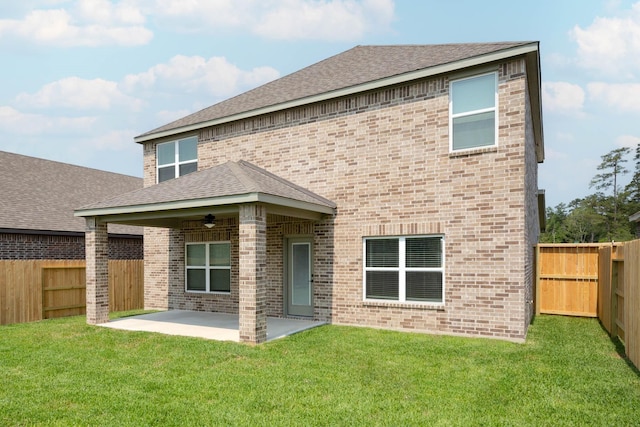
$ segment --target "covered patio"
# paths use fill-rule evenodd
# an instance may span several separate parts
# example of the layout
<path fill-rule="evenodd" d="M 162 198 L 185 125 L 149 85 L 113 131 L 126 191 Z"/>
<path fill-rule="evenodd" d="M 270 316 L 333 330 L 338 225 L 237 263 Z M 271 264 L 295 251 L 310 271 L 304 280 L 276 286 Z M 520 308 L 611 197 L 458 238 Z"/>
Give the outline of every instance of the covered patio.
<path fill-rule="evenodd" d="M 238 242 L 237 254 L 234 260 L 238 267 L 237 332 L 239 342 L 258 344 L 270 339 L 267 315 L 267 215 L 276 215 L 313 221 L 319 221 L 326 217 L 335 215 L 335 203 L 245 161 L 229 162 L 189 174 L 87 206 L 75 211 L 75 215 L 86 219 L 86 301 L 87 323 L 97 325 L 109 324 L 108 256 L 107 224 L 112 223 L 167 228 L 182 233 L 184 224 L 201 221 L 205 218 L 233 218 L 237 222 Z M 184 255 L 168 249 L 167 257 L 174 263 L 170 269 L 184 268 Z M 185 323 L 176 322 L 176 328 L 185 327 Z M 167 278 L 177 283 L 174 275 Z M 279 321 L 271 320 L 273 326 Z"/>
<path fill-rule="evenodd" d="M 152 332 L 171 335 L 194 337 L 222 341 L 240 342 L 239 325 L 239 316 L 232 314 L 176 310 L 138 315 L 113 320 L 97 325 L 119 330 Z M 267 317 L 266 321 L 267 325 L 266 341 L 282 338 L 299 332 L 325 324 L 325 322 L 298 319 Z"/>

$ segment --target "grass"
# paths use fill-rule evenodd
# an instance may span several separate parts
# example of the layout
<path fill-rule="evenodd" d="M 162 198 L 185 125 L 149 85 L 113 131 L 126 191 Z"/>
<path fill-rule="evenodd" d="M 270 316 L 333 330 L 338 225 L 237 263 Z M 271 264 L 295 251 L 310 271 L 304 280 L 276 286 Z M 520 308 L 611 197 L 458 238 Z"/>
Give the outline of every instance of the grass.
<path fill-rule="evenodd" d="M 527 343 L 517 344 L 493 340 L 437 336 L 335 326 L 324 326 L 256 347 L 239 344 L 87 326 L 84 316 L 0 327 L 0 425 L 97 425 L 102 426 L 185 425 L 441 425 L 528 425 L 623 426 L 640 424 L 640 374 L 619 353 L 620 349 L 608 339 L 596 320 L 542 316 L 531 326 Z"/>

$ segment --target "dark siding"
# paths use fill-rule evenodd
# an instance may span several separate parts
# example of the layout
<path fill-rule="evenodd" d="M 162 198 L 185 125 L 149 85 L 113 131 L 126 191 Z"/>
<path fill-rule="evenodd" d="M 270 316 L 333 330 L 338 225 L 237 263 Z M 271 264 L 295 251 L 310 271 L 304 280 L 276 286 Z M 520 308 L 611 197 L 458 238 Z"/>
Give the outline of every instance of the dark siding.
<path fill-rule="evenodd" d="M 84 236 L 45 235 L 35 234 L 24 234 L 0 233 L 0 260 L 52 259 L 59 260 L 76 260 L 85 258 L 85 249 Z M 142 235 L 138 238 L 109 237 L 109 259 L 143 259 L 143 240 Z"/>

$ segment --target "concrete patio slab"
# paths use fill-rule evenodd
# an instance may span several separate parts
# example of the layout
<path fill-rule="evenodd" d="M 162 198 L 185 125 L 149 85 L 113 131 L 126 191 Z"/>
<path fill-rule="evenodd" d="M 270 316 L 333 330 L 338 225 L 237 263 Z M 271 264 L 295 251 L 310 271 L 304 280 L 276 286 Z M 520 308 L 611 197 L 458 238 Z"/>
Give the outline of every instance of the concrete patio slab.
<path fill-rule="evenodd" d="M 201 312 L 178 310 L 170 310 L 168 311 L 152 313 L 116 319 L 99 325 L 105 327 L 124 330 L 154 332 L 171 335 L 188 336 L 223 341 L 230 341 L 239 342 L 239 319 L 238 315 L 208 312 Z M 325 324 L 325 322 L 286 318 L 279 318 L 267 317 L 267 341 L 281 338 L 308 329 Z"/>

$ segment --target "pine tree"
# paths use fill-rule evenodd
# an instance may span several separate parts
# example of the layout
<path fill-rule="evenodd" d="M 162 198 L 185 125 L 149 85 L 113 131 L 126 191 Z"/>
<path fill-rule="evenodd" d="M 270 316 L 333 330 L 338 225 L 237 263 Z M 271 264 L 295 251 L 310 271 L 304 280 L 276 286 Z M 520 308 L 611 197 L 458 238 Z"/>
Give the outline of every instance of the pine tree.
<path fill-rule="evenodd" d="M 635 150 L 635 154 L 633 160 L 635 164 L 634 173 L 632 178 L 628 185 L 625 188 L 628 194 L 628 201 L 634 205 L 632 209 L 634 212 L 640 209 L 640 144 L 638 144 Z"/>
<path fill-rule="evenodd" d="M 628 161 L 625 157 L 632 150 L 626 146 L 621 148 L 615 149 L 601 157 L 602 161 L 597 169 L 603 172 L 596 175 L 590 182 L 590 186 L 603 191 L 612 190 L 612 196 L 607 196 L 606 193 L 601 193 L 601 208 L 604 208 L 604 214 L 607 219 L 607 228 L 608 240 L 612 239 L 613 231 L 620 229 L 620 224 L 618 224 L 618 209 L 621 201 L 619 196 L 622 191 L 618 184 L 619 177 L 629 172 L 623 165 Z"/>

